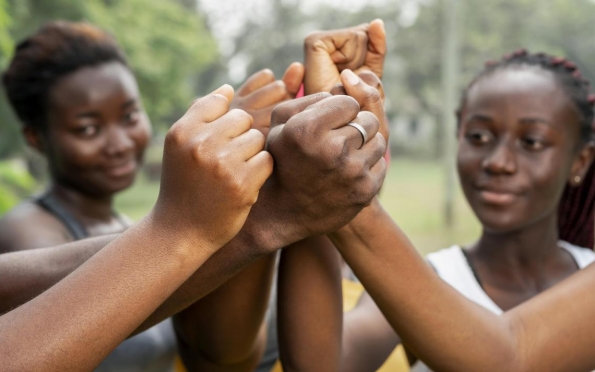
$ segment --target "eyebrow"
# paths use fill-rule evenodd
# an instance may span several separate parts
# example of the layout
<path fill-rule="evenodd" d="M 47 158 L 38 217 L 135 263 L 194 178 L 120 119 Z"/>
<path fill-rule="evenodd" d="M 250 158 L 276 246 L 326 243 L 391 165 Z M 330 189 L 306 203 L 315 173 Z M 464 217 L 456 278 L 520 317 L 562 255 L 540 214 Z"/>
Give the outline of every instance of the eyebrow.
<path fill-rule="evenodd" d="M 77 118 L 93 118 L 93 119 L 101 117 L 100 116 L 99 112 L 89 111 L 88 112 L 84 112 L 76 115 Z"/>
<path fill-rule="evenodd" d="M 522 118 L 520 119 L 520 123 L 527 124 L 531 124 L 540 123 L 545 124 L 550 126 L 554 125 L 551 122 L 545 119 L 536 117 L 525 117 L 527 118 Z"/>
<path fill-rule="evenodd" d="M 89 112 L 84 112 L 77 114 L 76 118 L 98 118 L 101 116 L 100 113 L 93 111 L 87 111 Z M 122 109 L 126 109 L 136 104 L 137 100 L 133 98 L 126 102 L 121 106 Z"/>
<path fill-rule="evenodd" d="M 136 104 L 137 102 L 138 101 L 134 98 L 131 99 L 123 104 L 121 107 L 124 109 L 125 109 Z"/>
<path fill-rule="evenodd" d="M 474 114 L 470 116 L 467 121 L 477 120 L 487 122 L 493 122 L 494 120 L 489 116 L 488 116 L 481 114 Z"/>

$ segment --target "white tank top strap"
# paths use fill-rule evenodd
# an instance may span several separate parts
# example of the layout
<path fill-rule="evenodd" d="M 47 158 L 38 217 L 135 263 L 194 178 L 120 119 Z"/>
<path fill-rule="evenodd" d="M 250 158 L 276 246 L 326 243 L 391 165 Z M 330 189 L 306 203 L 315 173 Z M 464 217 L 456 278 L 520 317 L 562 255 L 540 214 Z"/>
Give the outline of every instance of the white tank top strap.
<path fill-rule="evenodd" d="M 426 259 L 436 271 L 439 276 L 446 282 L 466 297 L 478 304 L 497 314 L 502 314 L 502 311 L 485 292 L 477 280 L 460 246 L 455 246 L 427 255 Z"/>
<path fill-rule="evenodd" d="M 577 246 L 562 240 L 560 240 L 558 245 L 570 253 L 574 259 L 580 270 L 591 264 L 595 259 L 595 253 L 592 249 Z"/>

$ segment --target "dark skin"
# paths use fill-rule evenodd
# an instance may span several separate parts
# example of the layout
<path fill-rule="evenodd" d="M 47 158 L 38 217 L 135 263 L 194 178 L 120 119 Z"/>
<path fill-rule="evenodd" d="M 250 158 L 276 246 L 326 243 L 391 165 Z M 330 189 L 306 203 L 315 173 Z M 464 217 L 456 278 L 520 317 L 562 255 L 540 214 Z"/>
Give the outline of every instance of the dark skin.
<path fill-rule="evenodd" d="M 261 324 L 266 312 L 276 255 L 272 254 L 258 260 L 233 277 L 211 294 L 197 302 L 174 318 L 180 353 L 188 370 L 215 371 L 252 370 L 257 364 L 264 349 L 264 328 Z M 281 102 L 295 98 L 303 79 L 304 69 L 300 63 L 294 63 L 289 66 L 281 80 L 276 80 L 271 70 L 265 69 L 255 73 L 239 88 L 231 103 L 232 107 L 245 109 L 253 118 L 252 128 L 257 129 L 266 136 L 270 131 L 272 110 Z M 241 313 L 236 310 L 242 308 Z"/>
<path fill-rule="evenodd" d="M 64 206 L 85 228 L 91 237 L 122 232 L 130 224 L 115 217 L 113 210 L 113 196 L 132 185 L 151 134 L 150 122 L 142 106 L 135 78 L 128 68 L 116 61 L 97 66 L 81 68 L 59 79 L 50 89 L 47 107 L 46 129 L 41 131 L 27 126 L 23 132 L 29 145 L 39 151 L 47 158 L 51 176 L 51 183 L 48 192 Z M 60 220 L 32 201 L 25 201 L 6 214 L 0 223 L 0 252 L 7 252 L 68 243 L 74 239 Z M 31 234 L 31 225 L 35 226 L 35 233 Z"/>
<path fill-rule="evenodd" d="M 573 104 L 552 73 L 537 68 L 521 67 L 501 70 L 480 79 L 469 91 L 462 111 L 457 162 L 462 185 L 471 206 L 483 225 L 482 237 L 468 250 L 471 263 L 478 275 L 487 294 L 503 310 L 511 309 L 563 280 L 577 271 L 577 265 L 568 252 L 558 246 L 556 211 L 562 193 L 567 184 L 576 184 L 575 177 L 584 177 L 594 157 L 593 145 L 580 139 L 580 116 Z M 356 309 L 345 315 L 342 338 L 326 346 L 318 345 L 310 356 L 300 358 L 303 364 L 289 365 L 291 370 L 323 370 L 327 368 L 345 370 L 373 370 L 379 367 L 390 352 L 401 340 L 392 330 L 398 316 L 391 312 L 388 322 L 368 293 L 364 295 Z M 382 301 L 380 309 L 393 290 L 384 289 L 385 293 L 380 293 L 380 282 L 386 282 L 388 270 L 395 270 L 384 265 L 400 256 L 389 243 L 392 227 L 381 222 L 380 206 L 376 206 L 360 216 L 331 238 L 373 297 Z M 285 332 L 305 332 L 305 328 L 338 327 L 328 320 L 310 316 L 299 321 L 300 309 L 292 309 L 297 315 L 289 322 Z M 328 298 L 330 292 L 322 293 L 327 286 L 308 282 L 308 277 L 295 277 L 294 286 L 306 286 L 319 294 L 319 298 Z M 343 351 L 338 359 L 327 361 L 327 366 L 309 365 L 307 361 L 318 361 L 316 355 L 331 355 L 339 343 Z M 404 281 L 403 290 L 410 287 L 411 296 L 419 296 L 410 281 Z M 406 329 L 405 341 L 414 331 L 400 323 L 398 329 Z M 424 321 L 419 310 L 401 308 L 407 312 L 416 310 L 418 323 Z M 419 348 L 419 337 L 415 337 L 414 354 Z M 380 253 L 378 258 L 371 259 L 370 253 Z M 298 307 L 303 302 L 297 299 L 292 303 Z M 325 304 L 311 299 L 308 304 Z M 432 318 L 431 310 L 425 317 Z"/>
<path fill-rule="evenodd" d="M 354 99 L 349 97 L 332 97 L 322 94 L 292 101 L 277 106 L 272 114 L 277 124 L 273 136 L 269 136 L 268 145 L 278 167 L 293 170 L 289 172 L 280 172 L 269 179 L 256 195 L 251 193 L 250 202 L 256 201 L 239 233 L 228 243 L 215 253 L 196 271 L 152 313 L 140 317 L 146 321 L 127 330 L 118 329 L 120 341 L 137 327 L 134 332 L 141 331 L 182 310 L 208 294 L 253 262 L 301 239 L 335 230 L 344 225 L 368 205 L 381 186 L 385 171 L 382 156 L 386 148 L 382 137 L 371 132 L 371 138 L 365 148 L 358 150 L 360 141 L 358 132 L 342 128 L 349 120 L 344 114 L 357 116 L 359 107 Z M 234 95 L 230 87 L 223 87 L 206 99 L 198 100 L 183 118 L 169 131 L 167 147 L 168 171 L 163 173 L 160 196 L 155 208 L 160 222 L 159 231 L 166 233 L 158 239 L 171 249 L 173 239 L 179 240 L 186 249 L 203 242 L 200 235 L 196 235 L 199 225 L 204 233 L 221 230 L 212 217 L 223 209 L 216 207 L 224 195 L 197 200 L 191 196 L 202 193 L 197 188 L 204 176 L 193 164 L 207 162 L 229 181 L 236 180 L 229 185 L 235 191 L 234 195 L 245 195 L 244 189 L 250 182 L 232 177 L 235 168 L 216 166 L 220 162 L 238 155 L 238 146 L 247 141 L 237 138 L 232 141 L 219 129 L 229 127 L 241 120 L 246 128 L 251 126 L 251 118 L 239 110 L 229 111 L 220 126 L 196 125 L 197 120 L 206 124 L 218 117 L 207 111 L 219 105 L 228 103 Z M 111 240 L 114 236 L 85 240 L 54 248 L 17 252 L 0 256 L 3 279 L 2 295 L 14 307 L 45 290 L 71 272 Z M 186 156 L 188 151 L 196 152 L 196 148 L 213 148 L 215 135 L 226 138 L 227 145 L 218 149 L 220 157 Z M 61 269 L 39 272 L 31 262 L 63 262 Z M 22 289 L 21 283 L 26 280 L 38 292 L 28 291 L 28 296 L 13 292 L 12 288 Z M 251 165 L 248 179 L 254 180 L 267 170 L 261 165 L 255 167 Z M 201 190 L 211 194 L 220 188 L 212 185 Z M 249 130 L 244 137 L 258 137 L 256 130 Z M 200 130 L 199 138 L 188 137 L 194 130 Z M 196 204 L 206 202 L 211 207 L 208 211 Z M 114 298 L 121 313 L 124 301 Z M 88 295 L 87 287 L 83 285 L 77 291 Z M 266 153 L 261 153 L 250 160 L 257 158 L 266 158 Z M 13 280 L 17 280 L 15 287 L 8 284 Z M 17 295 L 20 301 L 9 301 Z M 57 308 L 57 313 L 64 313 L 64 309 Z M 115 337 L 110 345 L 115 346 L 117 342 Z M 177 231 L 185 231 L 183 238 Z M 208 174 L 217 177 L 217 171 Z M 80 250 L 84 248 L 86 253 L 81 255 Z M 329 114 L 332 120 L 325 120 Z M 182 211 L 184 219 L 179 218 Z"/>

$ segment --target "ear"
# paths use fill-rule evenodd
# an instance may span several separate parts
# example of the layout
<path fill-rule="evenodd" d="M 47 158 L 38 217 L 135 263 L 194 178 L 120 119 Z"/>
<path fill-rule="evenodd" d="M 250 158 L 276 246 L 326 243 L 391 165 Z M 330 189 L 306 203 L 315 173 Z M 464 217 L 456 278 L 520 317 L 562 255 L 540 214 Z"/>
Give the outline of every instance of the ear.
<path fill-rule="evenodd" d="M 572 166 L 570 175 L 569 184 L 576 187 L 580 185 L 584 179 L 595 157 L 595 143 L 591 141 L 584 146 L 574 161 Z"/>
<path fill-rule="evenodd" d="M 28 125 L 25 125 L 22 130 L 23 135 L 26 141 L 29 146 L 35 149 L 42 154 L 45 154 L 44 138 L 40 130 L 34 128 Z"/>

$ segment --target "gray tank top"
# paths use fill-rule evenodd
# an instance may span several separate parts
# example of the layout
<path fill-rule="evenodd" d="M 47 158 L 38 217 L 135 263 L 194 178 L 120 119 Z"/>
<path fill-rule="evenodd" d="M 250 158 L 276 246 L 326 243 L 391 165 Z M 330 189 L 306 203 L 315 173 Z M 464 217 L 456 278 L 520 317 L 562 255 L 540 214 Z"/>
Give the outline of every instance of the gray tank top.
<path fill-rule="evenodd" d="M 177 350 L 172 321 L 168 319 L 139 334 L 124 341 L 94 370 L 100 372 L 173 372 Z M 88 233 L 81 223 L 65 208 L 54 198 L 49 193 L 36 199 L 37 203 L 61 221 L 76 241 L 88 237 Z"/>

